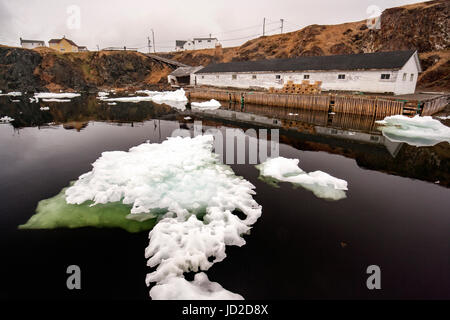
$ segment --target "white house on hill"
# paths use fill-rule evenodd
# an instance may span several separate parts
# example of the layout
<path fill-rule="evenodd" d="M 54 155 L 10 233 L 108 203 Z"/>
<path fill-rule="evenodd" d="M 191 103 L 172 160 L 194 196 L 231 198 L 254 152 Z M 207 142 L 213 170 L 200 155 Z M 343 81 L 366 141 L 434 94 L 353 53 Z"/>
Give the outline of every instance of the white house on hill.
<path fill-rule="evenodd" d="M 27 40 L 20 38 L 20 43 L 21 47 L 29 49 L 32 49 L 38 47 L 43 47 L 45 46 L 45 42 L 40 40 Z"/>
<path fill-rule="evenodd" d="M 208 37 L 210 38 L 195 38 L 191 40 L 176 40 L 176 51 L 192 50 L 209 49 L 214 49 L 218 43 L 218 39 L 216 38 Z"/>
<path fill-rule="evenodd" d="M 417 51 L 395 51 L 393 52 L 383 52 L 347 55 L 317 56 L 308 56 L 284 59 L 236 62 L 209 65 L 197 72 L 195 76 L 197 85 L 204 85 L 220 87 L 245 88 L 281 88 L 288 80 L 300 84 L 303 80 L 316 81 L 322 81 L 322 91 L 354 91 L 378 93 L 392 93 L 396 95 L 414 93 L 416 86 L 418 75 L 422 71 Z"/>

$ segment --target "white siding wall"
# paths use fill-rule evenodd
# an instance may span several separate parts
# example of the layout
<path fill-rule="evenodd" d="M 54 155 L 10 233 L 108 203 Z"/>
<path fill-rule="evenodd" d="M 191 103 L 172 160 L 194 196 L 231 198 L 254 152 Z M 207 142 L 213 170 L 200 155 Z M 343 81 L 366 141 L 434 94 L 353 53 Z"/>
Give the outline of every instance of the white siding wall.
<path fill-rule="evenodd" d="M 196 50 L 203 49 L 208 49 L 215 48 L 217 41 L 216 39 L 210 39 L 208 43 L 208 39 L 203 39 L 201 40 L 195 40 L 194 45 L 194 46 Z"/>
<path fill-rule="evenodd" d="M 415 92 L 418 75 L 419 69 L 418 71 L 416 60 L 416 54 L 414 54 L 403 67 L 398 73 L 396 84 L 396 94 L 407 94 Z"/>
<path fill-rule="evenodd" d="M 42 47 L 43 46 L 42 44 L 38 42 L 32 42 L 34 43 L 25 42 L 27 43 L 22 43 L 22 45 L 20 45 L 24 48 L 31 49 L 38 47 Z"/>
<path fill-rule="evenodd" d="M 274 72 L 234 73 L 198 74 L 192 76 L 197 78 L 197 85 L 205 85 L 221 87 L 249 88 L 254 87 L 266 88 L 267 89 L 271 87 L 282 88 L 287 81 L 291 80 L 295 83 L 300 83 L 304 79 L 304 75 L 309 75 L 309 82 L 322 81 L 322 90 L 329 90 L 356 91 L 379 93 L 383 93 L 387 92 L 397 94 L 401 94 L 414 93 L 419 71 L 413 55 L 411 58 L 400 71 L 392 70 L 349 71 L 334 71 L 286 72 L 272 73 Z M 381 74 L 389 74 L 389 79 L 382 79 Z M 345 79 L 338 79 L 339 74 L 345 74 Z M 407 79 L 403 82 L 403 73 L 407 73 Z M 413 81 L 410 81 L 411 74 L 414 74 Z M 237 79 L 232 79 L 233 75 L 236 75 Z M 280 79 L 276 79 L 276 75 L 280 75 Z"/>

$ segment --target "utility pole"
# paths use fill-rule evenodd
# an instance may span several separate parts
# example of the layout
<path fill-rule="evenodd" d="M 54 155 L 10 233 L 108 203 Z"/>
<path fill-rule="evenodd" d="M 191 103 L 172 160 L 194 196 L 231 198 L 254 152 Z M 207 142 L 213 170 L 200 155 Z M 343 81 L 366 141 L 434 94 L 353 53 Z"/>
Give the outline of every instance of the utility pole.
<path fill-rule="evenodd" d="M 283 34 L 283 31 L 284 19 L 280 19 L 281 23 L 281 34 Z"/>
<path fill-rule="evenodd" d="M 263 36 L 265 36 L 265 19 L 266 19 L 264 16 L 263 21 Z"/>
<path fill-rule="evenodd" d="M 156 52 L 156 48 L 154 36 L 154 31 L 155 30 L 151 29 L 152 33 L 153 45 L 153 50 L 155 54 Z"/>
<path fill-rule="evenodd" d="M 149 37 L 147 37 L 148 43 L 148 53 L 151 53 L 151 42 Z"/>

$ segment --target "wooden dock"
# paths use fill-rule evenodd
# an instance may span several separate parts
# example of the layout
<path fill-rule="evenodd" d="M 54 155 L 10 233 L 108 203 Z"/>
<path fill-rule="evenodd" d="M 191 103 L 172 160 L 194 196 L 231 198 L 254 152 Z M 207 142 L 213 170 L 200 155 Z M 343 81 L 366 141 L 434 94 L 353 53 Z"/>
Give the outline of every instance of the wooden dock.
<path fill-rule="evenodd" d="M 188 95 L 189 99 L 213 99 L 242 104 L 240 105 L 250 104 L 319 111 L 372 116 L 376 118 L 383 118 L 387 116 L 400 114 L 411 115 L 431 115 L 444 109 L 448 103 L 449 95 L 427 95 L 423 97 L 419 95 L 391 96 L 375 96 L 340 94 L 319 94 L 315 95 L 289 94 L 243 91 L 231 91 L 214 89 L 196 88 L 188 89 Z"/>

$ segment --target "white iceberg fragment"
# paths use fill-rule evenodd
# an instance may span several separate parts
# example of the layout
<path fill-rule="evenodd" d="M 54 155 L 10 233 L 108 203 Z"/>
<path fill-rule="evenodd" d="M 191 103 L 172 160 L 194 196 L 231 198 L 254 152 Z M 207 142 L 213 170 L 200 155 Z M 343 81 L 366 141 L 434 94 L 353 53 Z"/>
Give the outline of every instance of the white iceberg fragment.
<path fill-rule="evenodd" d="M 5 117 L 1 117 L 0 120 L 1 123 L 8 123 L 13 121 L 16 120 L 8 116 L 3 116 Z"/>
<path fill-rule="evenodd" d="M 183 120 L 191 120 L 192 118 L 188 116 L 183 118 L 185 119 Z"/>
<path fill-rule="evenodd" d="M 184 277 L 176 277 L 170 278 L 163 283 L 155 285 L 150 291 L 150 295 L 153 300 L 243 300 L 243 296 L 231 292 L 223 288 L 220 284 L 210 281 L 205 273 L 202 272 L 195 275 L 194 280 L 191 282 L 187 281 Z"/>
<path fill-rule="evenodd" d="M 80 96 L 80 94 L 78 93 L 56 93 L 46 92 L 43 92 L 39 93 L 35 93 L 34 96 L 35 100 L 36 98 L 36 102 L 40 99 L 48 99 L 43 101 L 47 101 L 66 102 L 68 101 L 62 101 L 60 100 L 67 99 L 71 99 Z M 49 100 L 52 99 L 58 99 L 61 101 L 53 100 Z"/>
<path fill-rule="evenodd" d="M 289 116 L 298 116 L 298 113 L 293 114 L 295 113 L 288 113 Z"/>
<path fill-rule="evenodd" d="M 16 103 L 18 103 L 22 101 L 20 100 L 11 100 L 11 102 Z"/>
<path fill-rule="evenodd" d="M 98 92 L 97 96 L 100 97 L 105 97 L 109 95 L 109 92 Z"/>
<path fill-rule="evenodd" d="M 43 111 L 48 111 L 50 109 L 47 105 L 47 107 L 40 107 L 40 110 Z"/>
<path fill-rule="evenodd" d="M 193 102 L 192 101 L 191 106 L 193 109 L 197 109 L 212 110 L 217 109 L 221 107 L 221 106 L 220 102 L 214 99 L 209 100 L 211 101 L 199 102 Z"/>
<path fill-rule="evenodd" d="M 0 96 L 14 96 L 12 97 L 22 96 L 22 93 L 20 92 L 12 92 L 6 93 L 4 94 L 0 92 Z"/>
<path fill-rule="evenodd" d="M 55 102 L 62 103 L 71 102 L 71 100 L 69 99 L 62 99 L 54 98 L 51 98 L 47 99 L 42 99 L 43 102 Z"/>
<path fill-rule="evenodd" d="M 450 115 L 446 116 L 440 116 L 436 117 L 442 120 L 449 120 L 450 119 Z"/>
<path fill-rule="evenodd" d="M 159 144 L 144 143 L 125 152 L 121 151 L 105 152 L 93 163 L 93 170 L 79 177 L 78 181 L 66 190 L 66 202 L 74 204 L 81 204 L 89 200 L 93 201 L 93 205 L 111 202 L 119 202 L 132 205 L 130 216 L 155 213 L 164 214 L 161 219 L 149 234 L 150 241 L 145 253 L 149 266 L 157 268 L 146 276 L 147 285 L 153 282 L 164 287 L 175 282 L 182 283 L 172 278 L 184 279 L 183 273 L 193 271 L 207 270 L 215 263 L 221 261 L 226 257 L 225 250 L 226 245 L 244 246 L 245 241 L 242 235 L 248 232 L 261 214 L 261 208 L 253 198 L 254 186 L 243 178 L 235 176 L 231 168 L 221 163 L 213 152 L 213 136 L 207 135 L 193 138 L 173 137 Z M 241 219 L 233 213 L 236 209 L 245 215 L 245 219 Z M 186 290 L 196 283 L 190 285 L 173 286 L 182 290 Z M 173 292 L 173 296 L 183 296 L 184 292 Z"/>
<path fill-rule="evenodd" d="M 187 99 L 185 95 L 185 91 L 182 89 L 175 91 L 167 91 L 163 92 L 144 90 L 140 90 L 136 91 L 136 94 L 145 94 L 145 96 L 135 96 L 121 97 L 107 98 L 105 95 L 97 98 L 101 100 L 107 102 L 114 102 L 135 103 L 147 101 L 151 101 L 160 104 L 166 104 L 172 107 L 177 109 L 184 110 Z"/>
<path fill-rule="evenodd" d="M 375 122 L 382 125 L 379 129 L 385 137 L 394 142 L 404 142 L 410 145 L 419 147 L 428 146 L 433 146 L 441 142 L 446 142 L 450 143 L 450 128 L 441 123 L 439 120 L 434 119 L 430 116 L 419 117 L 418 115 L 411 118 L 403 115 L 397 115 L 388 117 L 383 120 Z"/>
<path fill-rule="evenodd" d="M 115 102 L 109 102 L 111 103 L 107 103 L 107 104 L 113 106 L 118 104 Z"/>
<path fill-rule="evenodd" d="M 331 200 L 339 200 L 346 197 L 345 190 L 348 190 L 348 186 L 347 181 L 336 178 L 322 171 L 316 171 L 307 173 L 298 167 L 299 159 L 290 159 L 282 157 L 278 157 L 276 158 L 270 158 L 263 163 L 256 166 L 260 171 L 261 177 L 267 177 L 301 186 L 306 189 L 312 191 L 316 197 Z"/>

